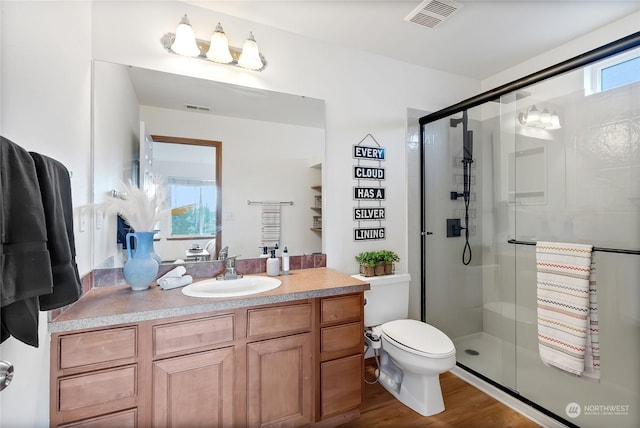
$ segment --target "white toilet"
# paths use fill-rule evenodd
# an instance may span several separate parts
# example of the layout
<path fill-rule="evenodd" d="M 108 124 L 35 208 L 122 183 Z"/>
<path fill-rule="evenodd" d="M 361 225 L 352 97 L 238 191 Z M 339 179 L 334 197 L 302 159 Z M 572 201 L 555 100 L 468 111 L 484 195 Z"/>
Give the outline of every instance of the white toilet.
<path fill-rule="evenodd" d="M 364 310 L 365 327 L 371 328 L 373 333 L 381 338 L 382 347 L 379 351 L 379 382 L 402 403 L 424 416 L 434 415 L 445 410 L 439 379 L 439 375 L 453 368 L 456 361 L 454 344 L 449 337 L 435 327 L 420 321 L 408 319 L 409 288 L 410 280 L 409 273 L 371 277 L 353 276 L 359 279 L 370 283 L 371 289 L 365 292 L 366 303 Z"/>

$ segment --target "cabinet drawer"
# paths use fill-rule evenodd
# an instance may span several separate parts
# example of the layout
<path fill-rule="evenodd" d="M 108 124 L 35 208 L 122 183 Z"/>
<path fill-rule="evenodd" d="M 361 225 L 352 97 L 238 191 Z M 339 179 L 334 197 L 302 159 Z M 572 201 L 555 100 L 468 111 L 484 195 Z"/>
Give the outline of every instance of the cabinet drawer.
<path fill-rule="evenodd" d="M 111 403 L 115 401 L 130 398 L 134 400 L 137 394 L 136 365 L 109 370 L 98 371 L 82 375 L 63 378 L 58 380 L 59 399 L 58 404 L 58 410 L 63 412 L 106 403 Z"/>
<path fill-rule="evenodd" d="M 322 299 L 321 302 L 321 323 L 328 323 L 346 321 L 360 320 L 363 303 L 362 305 L 361 295 L 353 295 Z"/>
<path fill-rule="evenodd" d="M 311 328 L 311 304 L 296 305 L 268 308 L 249 310 L 247 322 L 247 337 L 257 336 L 267 334 L 287 333 L 301 331 L 309 331 Z"/>
<path fill-rule="evenodd" d="M 362 324 L 359 322 L 349 324 L 323 328 L 321 331 L 321 352 L 325 353 L 348 350 L 359 346 L 363 346 L 363 331 Z"/>
<path fill-rule="evenodd" d="M 63 425 L 59 425 L 59 428 L 129 428 L 129 427 L 133 428 L 137 426 L 137 409 L 130 409 L 125 411 L 119 412 L 112 414 L 88 419 L 81 421 Z"/>
<path fill-rule="evenodd" d="M 123 359 L 136 357 L 137 327 L 126 327 L 128 328 L 114 329 L 74 334 L 59 336 L 59 348 L 60 352 L 59 365 L 59 369 L 67 369 L 101 363 L 111 362 Z"/>
<path fill-rule="evenodd" d="M 153 327 L 153 341 L 154 357 L 156 358 L 172 354 L 233 341 L 234 337 L 233 331 L 234 327 L 234 315 L 227 315 L 187 321 L 177 322 L 170 324 L 158 325 Z"/>

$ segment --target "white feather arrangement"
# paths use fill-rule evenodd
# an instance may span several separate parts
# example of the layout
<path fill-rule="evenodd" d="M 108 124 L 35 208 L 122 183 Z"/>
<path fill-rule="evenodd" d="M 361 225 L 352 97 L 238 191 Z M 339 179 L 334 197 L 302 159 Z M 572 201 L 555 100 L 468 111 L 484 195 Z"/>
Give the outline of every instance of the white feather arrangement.
<path fill-rule="evenodd" d="M 137 232 L 153 231 L 156 227 L 157 222 L 164 217 L 168 215 L 170 210 L 164 208 L 167 197 L 167 186 L 163 183 L 159 183 L 156 177 L 156 182 L 152 189 L 145 191 L 133 185 L 130 180 L 128 185 L 123 183 L 124 191 L 119 197 L 108 197 L 105 203 L 106 210 L 111 213 L 117 213 Z"/>

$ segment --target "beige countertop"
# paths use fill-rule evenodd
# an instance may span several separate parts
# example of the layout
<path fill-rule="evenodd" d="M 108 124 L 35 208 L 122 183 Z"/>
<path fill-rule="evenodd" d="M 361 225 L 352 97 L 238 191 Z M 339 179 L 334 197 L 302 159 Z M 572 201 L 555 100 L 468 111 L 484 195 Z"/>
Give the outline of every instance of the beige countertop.
<path fill-rule="evenodd" d="M 368 283 L 328 268 L 293 270 L 289 275 L 275 277 L 282 281 L 282 285 L 273 290 L 248 296 L 229 298 L 199 298 L 186 296 L 182 293 L 181 288 L 164 291 L 155 284 L 145 291 L 132 291 L 129 286 L 113 286 L 93 288 L 68 309 L 50 322 L 48 326 L 51 333 L 98 327 L 178 316 L 225 310 L 312 298 L 352 293 L 369 290 Z"/>

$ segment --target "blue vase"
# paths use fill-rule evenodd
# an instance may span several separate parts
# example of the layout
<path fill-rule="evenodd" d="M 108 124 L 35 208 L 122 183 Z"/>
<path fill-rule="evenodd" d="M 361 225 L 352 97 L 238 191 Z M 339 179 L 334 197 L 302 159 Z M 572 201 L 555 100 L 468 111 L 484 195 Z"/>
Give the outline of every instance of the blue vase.
<path fill-rule="evenodd" d="M 162 264 L 162 260 L 161 258 L 156 252 L 154 248 L 153 240 L 152 238 L 151 249 L 151 256 L 157 261 L 158 265 L 161 265 Z M 158 230 L 154 230 L 153 232 L 154 236 L 160 231 Z"/>
<path fill-rule="evenodd" d="M 153 240 L 154 232 L 131 232 L 126 235 L 127 249 L 128 259 L 124 266 L 124 278 L 134 291 L 149 289 L 150 284 L 155 280 L 158 273 L 159 265 L 152 255 L 153 251 Z M 132 246 L 135 248 L 133 251 Z"/>

